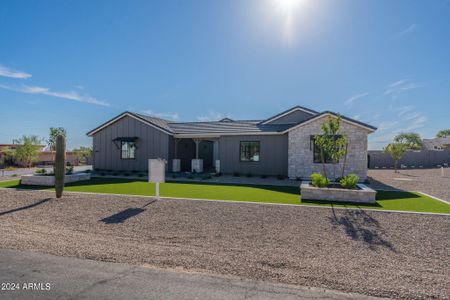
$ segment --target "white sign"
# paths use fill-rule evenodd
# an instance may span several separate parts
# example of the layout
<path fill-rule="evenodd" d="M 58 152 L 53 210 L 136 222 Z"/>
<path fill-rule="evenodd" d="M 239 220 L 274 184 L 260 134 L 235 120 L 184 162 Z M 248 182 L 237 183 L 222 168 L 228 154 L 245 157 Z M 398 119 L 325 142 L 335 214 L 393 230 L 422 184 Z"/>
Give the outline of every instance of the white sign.
<path fill-rule="evenodd" d="M 149 159 L 149 163 L 148 168 L 149 174 L 148 179 L 149 177 L 149 182 L 160 183 L 164 183 L 165 181 L 165 161 L 161 159 Z"/>
<path fill-rule="evenodd" d="M 149 159 L 149 163 L 148 168 L 149 174 L 148 179 L 149 177 L 149 182 L 154 182 L 155 184 L 155 195 L 158 200 L 160 198 L 159 183 L 164 183 L 165 181 L 165 167 L 166 161 L 161 159 Z"/>

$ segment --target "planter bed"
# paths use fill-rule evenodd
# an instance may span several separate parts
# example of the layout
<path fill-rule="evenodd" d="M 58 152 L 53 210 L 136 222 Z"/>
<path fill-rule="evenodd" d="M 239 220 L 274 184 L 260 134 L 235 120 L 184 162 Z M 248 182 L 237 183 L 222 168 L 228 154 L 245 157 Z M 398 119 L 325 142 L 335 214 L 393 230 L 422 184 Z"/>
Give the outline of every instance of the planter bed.
<path fill-rule="evenodd" d="M 43 175 L 35 174 L 31 174 L 29 175 L 22 175 L 21 178 L 21 184 L 26 185 L 49 186 L 54 186 L 55 184 L 55 176 Z M 65 175 L 65 183 L 69 183 L 81 181 L 90 180 L 91 178 L 91 174 L 89 173 L 79 173 L 75 174 Z"/>
<path fill-rule="evenodd" d="M 304 200 L 321 200 L 341 202 L 368 203 L 375 203 L 376 199 L 376 191 L 370 188 L 363 184 L 358 184 L 356 189 L 347 189 L 341 188 L 334 184 L 333 187 L 319 188 L 313 186 L 308 182 L 302 182 L 301 187 L 301 198 Z"/>

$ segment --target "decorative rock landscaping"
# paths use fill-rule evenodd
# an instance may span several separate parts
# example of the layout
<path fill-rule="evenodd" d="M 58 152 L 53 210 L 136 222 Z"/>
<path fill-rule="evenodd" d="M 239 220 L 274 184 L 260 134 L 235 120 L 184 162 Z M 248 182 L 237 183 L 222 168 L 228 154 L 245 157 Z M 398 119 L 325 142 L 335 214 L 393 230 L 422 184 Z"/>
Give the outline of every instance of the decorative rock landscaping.
<path fill-rule="evenodd" d="M 331 188 L 318 188 L 311 185 L 309 181 L 304 181 L 301 185 L 301 196 L 303 200 L 322 200 L 342 202 L 368 203 L 373 204 L 376 200 L 376 191 L 370 188 L 363 184 L 357 184 L 358 189 Z"/>

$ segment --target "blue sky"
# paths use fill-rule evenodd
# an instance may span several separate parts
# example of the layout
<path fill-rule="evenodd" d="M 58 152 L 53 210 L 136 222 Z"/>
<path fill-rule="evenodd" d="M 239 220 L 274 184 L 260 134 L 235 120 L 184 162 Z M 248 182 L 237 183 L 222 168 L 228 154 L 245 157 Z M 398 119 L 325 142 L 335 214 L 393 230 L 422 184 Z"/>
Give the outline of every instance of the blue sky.
<path fill-rule="evenodd" d="M 399 131 L 417 131 L 425 137 L 433 137 L 439 129 L 450 128 L 450 0 L 417 1 L 411 0 L 341 0 L 300 0 L 292 5 L 282 5 L 287 0 L 165 1 L 12 1 L 2 1 L 0 13 L 0 143 L 7 143 L 24 134 L 35 134 L 45 139 L 51 126 L 63 126 L 68 130 L 70 148 L 92 143 L 84 133 L 125 110 L 144 112 L 179 121 L 213 120 L 223 117 L 254 119 L 266 118 L 295 105 L 301 105 L 317 110 L 331 110 L 380 127 L 369 139 L 369 149 L 381 149 Z"/>

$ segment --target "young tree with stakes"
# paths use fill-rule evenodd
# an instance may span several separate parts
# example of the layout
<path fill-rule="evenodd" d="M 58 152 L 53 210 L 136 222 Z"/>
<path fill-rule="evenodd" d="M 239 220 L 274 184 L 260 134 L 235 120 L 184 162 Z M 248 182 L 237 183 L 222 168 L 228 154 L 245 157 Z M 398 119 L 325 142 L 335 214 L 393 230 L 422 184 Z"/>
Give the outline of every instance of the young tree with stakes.
<path fill-rule="evenodd" d="M 344 177 L 346 164 L 346 158 L 348 150 L 348 138 L 347 134 L 339 135 L 340 130 L 341 118 L 342 117 L 339 116 L 335 117 L 329 117 L 327 121 L 322 124 L 321 127 L 323 134 L 314 136 L 314 141 L 316 145 L 320 147 L 320 154 L 323 171 L 323 175 L 328 178 L 325 164 L 326 164 L 325 156 L 327 155 L 331 160 L 333 164 L 333 172 L 334 180 L 336 180 L 335 165 L 338 164 L 340 159 L 344 156 L 344 160 L 342 168 L 342 177 Z"/>
<path fill-rule="evenodd" d="M 391 143 L 386 147 L 384 151 L 390 155 L 393 158 L 394 162 L 394 172 L 398 174 L 398 163 L 402 157 L 408 149 L 408 146 L 402 143 Z"/>

